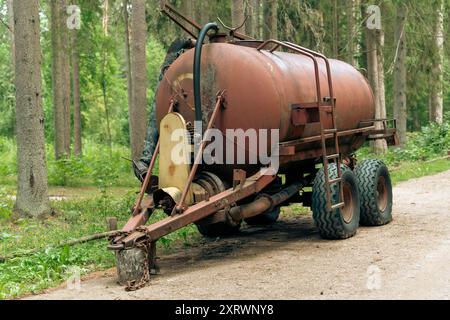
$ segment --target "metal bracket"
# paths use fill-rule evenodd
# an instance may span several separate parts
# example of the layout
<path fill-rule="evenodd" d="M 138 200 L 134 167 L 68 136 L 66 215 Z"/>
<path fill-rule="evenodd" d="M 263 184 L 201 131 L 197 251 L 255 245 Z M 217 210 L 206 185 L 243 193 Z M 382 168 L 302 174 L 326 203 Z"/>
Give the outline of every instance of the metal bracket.
<path fill-rule="evenodd" d="M 233 189 L 237 189 L 235 188 L 239 185 L 242 190 L 242 188 L 246 180 L 246 171 L 239 169 L 234 169 L 233 172 Z"/>

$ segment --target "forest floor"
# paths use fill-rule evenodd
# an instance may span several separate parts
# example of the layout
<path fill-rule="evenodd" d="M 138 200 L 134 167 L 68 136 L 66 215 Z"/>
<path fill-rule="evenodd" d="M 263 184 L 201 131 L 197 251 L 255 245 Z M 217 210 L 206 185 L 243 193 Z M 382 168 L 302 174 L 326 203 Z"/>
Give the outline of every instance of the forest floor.
<path fill-rule="evenodd" d="M 238 237 L 214 240 L 204 240 L 171 254 L 160 254 L 161 274 L 152 277 L 151 282 L 147 287 L 135 292 L 126 292 L 123 287 L 116 284 L 115 270 L 111 269 L 91 274 L 84 278 L 79 289 L 68 289 L 66 285 L 50 290 L 43 294 L 27 297 L 31 299 L 336 299 L 450 299 L 450 252 L 448 248 L 450 244 L 450 171 L 399 183 L 394 187 L 394 221 L 386 226 L 375 228 L 361 227 L 355 237 L 341 241 L 328 241 L 320 238 L 314 226 L 311 215 L 284 215 L 278 223 L 268 228 L 245 227 Z"/>

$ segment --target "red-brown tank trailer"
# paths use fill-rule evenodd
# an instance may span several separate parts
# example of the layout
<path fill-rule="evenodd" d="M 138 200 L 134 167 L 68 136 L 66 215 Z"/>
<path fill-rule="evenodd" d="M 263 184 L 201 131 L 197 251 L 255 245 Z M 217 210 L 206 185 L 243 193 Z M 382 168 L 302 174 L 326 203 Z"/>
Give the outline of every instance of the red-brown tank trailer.
<path fill-rule="evenodd" d="M 365 141 L 382 138 L 390 144 L 396 144 L 395 120 L 375 119 L 375 107 L 373 94 L 368 82 L 360 72 L 345 62 L 329 59 L 318 53 L 291 43 L 275 40 L 257 41 L 232 29 L 228 34 L 218 32 L 215 23 L 203 27 L 183 16 L 164 2 L 161 11 L 196 39 L 196 47 L 183 53 L 167 70 L 157 92 L 156 115 L 159 126 L 167 114 L 176 114 L 191 132 L 194 120 L 201 120 L 205 129 L 216 128 L 224 132 L 228 129 L 279 129 L 279 171 L 271 175 L 261 175 L 261 164 L 227 165 L 190 165 L 182 187 L 169 189 L 157 185 L 148 173 L 130 218 L 121 235 L 112 238 L 109 248 L 116 251 L 119 281 L 135 289 L 147 283 L 151 269 L 155 270 L 155 244 L 158 239 L 191 223 L 197 224 L 199 231 L 206 236 L 228 235 L 237 232 L 243 219 L 249 224 L 270 224 L 277 220 L 281 206 L 296 202 L 312 208 L 314 221 L 322 237 L 333 239 L 344 239 L 354 235 L 359 225 L 382 225 L 392 221 L 392 187 L 387 167 L 380 160 L 367 160 L 357 164 L 353 154 Z M 144 226 L 152 212 L 160 206 L 168 213 L 168 217 L 151 225 Z M 161 146 L 159 141 L 148 171 L 151 172 Z M 209 138 L 205 135 L 199 144 L 200 152 L 206 147 Z M 178 179 L 169 172 L 163 180 Z M 251 152 L 245 144 L 236 147 Z M 209 36 L 209 44 L 203 44 L 205 36 Z M 312 192 L 302 191 L 306 187 L 312 187 Z"/>

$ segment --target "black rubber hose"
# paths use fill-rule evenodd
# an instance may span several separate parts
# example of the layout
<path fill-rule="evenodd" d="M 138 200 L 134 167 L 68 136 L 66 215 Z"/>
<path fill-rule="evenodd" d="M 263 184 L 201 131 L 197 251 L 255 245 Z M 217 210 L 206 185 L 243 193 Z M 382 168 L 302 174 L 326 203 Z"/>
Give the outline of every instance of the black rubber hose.
<path fill-rule="evenodd" d="M 193 70 L 194 92 L 195 117 L 195 121 L 202 121 L 201 96 L 200 77 L 201 79 L 201 58 L 202 48 L 203 42 L 209 30 L 213 29 L 217 32 L 219 28 L 216 23 L 207 23 L 201 30 L 197 39 L 195 47 L 194 62 Z"/>

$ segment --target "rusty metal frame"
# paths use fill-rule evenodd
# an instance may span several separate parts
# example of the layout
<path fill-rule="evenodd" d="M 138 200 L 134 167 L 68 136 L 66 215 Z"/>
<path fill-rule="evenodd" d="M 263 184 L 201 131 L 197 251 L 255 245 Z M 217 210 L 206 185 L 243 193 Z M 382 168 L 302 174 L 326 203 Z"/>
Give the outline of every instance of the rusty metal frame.
<path fill-rule="evenodd" d="M 169 4 L 164 0 L 160 1 L 160 8 L 161 12 L 171 19 L 173 22 L 194 38 L 197 39 L 197 36 L 201 28 L 200 24 L 199 24 L 195 21 L 186 17 Z M 196 34 L 183 24 L 183 22 L 188 24 L 190 25 L 197 30 L 197 34 Z"/>
<path fill-rule="evenodd" d="M 202 26 L 194 20 L 186 17 L 172 6 L 168 4 L 166 0 L 160 0 L 160 11 L 164 14 L 187 33 L 195 39 L 197 39 Z M 242 40 L 253 40 L 254 38 L 239 32 L 235 31 L 233 33 L 233 37 Z M 195 33 L 183 24 L 186 23 L 198 31 Z"/>
<path fill-rule="evenodd" d="M 208 200 L 202 201 L 189 207 L 182 214 L 174 214 L 168 217 L 150 225 L 141 227 L 122 239 L 114 247 L 116 250 L 126 248 L 133 247 L 137 241 L 144 238 L 149 241 L 155 241 L 166 235 L 192 223 L 196 222 L 232 204 L 249 196 L 259 192 L 276 179 L 276 175 L 262 175 L 258 173 L 247 179 L 241 188 L 231 188 L 216 195 L 211 196 Z"/>
<path fill-rule="evenodd" d="M 296 152 L 296 149 L 308 144 L 321 141 L 321 135 L 317 135 L 315 136 L 307 137 L 283 142 L 279 144 L 279 151 L 281 158 L 279 163 L 284 163 L 295 160 L 301 160 L 314 159 L 322 156 L 322 150 L 318 149 Z M 365 137 L 366 140 L 372 140 L 384 138 L 387 139 L 388 145 L 398 145 L 398 139 L 396 136 L 395 119 L 375 119 L 362 121 L 359 124 L 373 124 L 381 121 L 392 122 L 394 126 L 393 128 L 376 129 L 375 125 L 342 131 L 337 132 L 338 137 L 346 137 L 359 135 Z M 332 138 L 332 134 L 326 134 L 326 138 Z"/>

